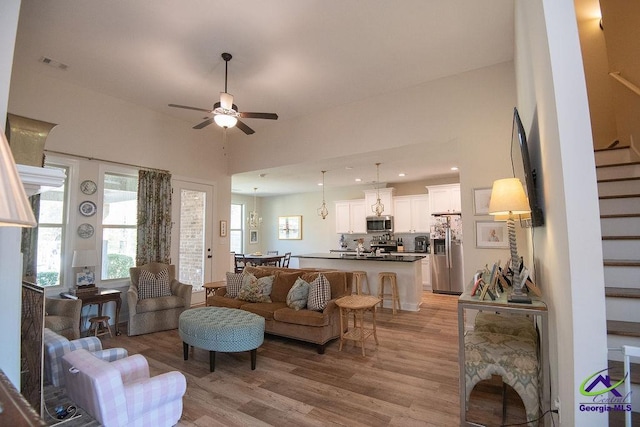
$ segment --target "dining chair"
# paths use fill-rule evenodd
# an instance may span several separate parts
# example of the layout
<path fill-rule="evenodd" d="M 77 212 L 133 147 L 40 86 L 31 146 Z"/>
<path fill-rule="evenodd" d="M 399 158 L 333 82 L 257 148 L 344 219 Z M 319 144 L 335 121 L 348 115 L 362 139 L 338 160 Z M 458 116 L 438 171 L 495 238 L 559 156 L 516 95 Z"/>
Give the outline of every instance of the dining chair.
<path fill-rule="evenodd" d="M 234 272 L 237 273 L 242 273 L 244 269 L 244 268 L 247 264 L 244 254 L 235 254 L 234 257 L 235 268 Z"/>
<path fill-rule="evenodd" d="M 273 261 L 266 263 L 266 265 L 273 266 L 280 266 L 280 260 L 275 260 L 277 261 Z M 278 251 L 277 250 L 275 251 L 271 250 L 273 251 L 267 251 L 267 255 L 278 255 Z"/>
<path fill-rule="evenodd" d="M 281 267 L 288 268 L 289 268 L 289 264 L 291 256 L 291 252 L 286 252 L 283 259 L 282 260 Z"/>

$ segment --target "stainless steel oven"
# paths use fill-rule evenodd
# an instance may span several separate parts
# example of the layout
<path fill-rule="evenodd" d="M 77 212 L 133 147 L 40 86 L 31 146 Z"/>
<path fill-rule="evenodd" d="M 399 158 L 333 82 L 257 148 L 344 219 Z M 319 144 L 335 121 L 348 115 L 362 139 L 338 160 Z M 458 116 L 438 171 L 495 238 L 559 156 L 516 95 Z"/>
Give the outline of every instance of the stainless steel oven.
<path fill-rule="evenodd" d="M 393 224 L 394 226 L 393 216 L 370 216 L 366 218 L 367 233 L 393 233 Z"/>

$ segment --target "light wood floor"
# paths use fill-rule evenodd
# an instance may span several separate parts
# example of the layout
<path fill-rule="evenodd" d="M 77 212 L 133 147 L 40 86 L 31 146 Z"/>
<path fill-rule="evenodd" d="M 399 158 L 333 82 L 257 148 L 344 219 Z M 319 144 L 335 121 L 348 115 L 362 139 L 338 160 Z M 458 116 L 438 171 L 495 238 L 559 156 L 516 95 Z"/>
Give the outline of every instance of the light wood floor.
<path fill-rule="evenodd" d="M 215 372 L 209 373 L 208 352 L 196 348 L 188 361 L 183 361 L 182 344 L 177 330 L 132 337 L 122 336 L 102 339 L 105 347 L 121 346 L 127 348 L 131 354 L 140 353 L 148 358 L 153 375 L 178 369 L 186 375 L 187 383 L 183 415 L 178 426 L 318 426 L 333 425 L 356 426 L 459 426 L 459 387 L 457 327 L 457 297 L 424 293 L 421 312 L 399 312 L 394 318 L 388 308 L 378 312 L 378 347 L 372 337 L 366 343 L 366 357 L 362 357 L 360 348 L 348 342 L 340 353 L 338 340 L 329 344 L 324 355 L 317 354 L 315 346 L 296 341 L 266 335 L 264 344 L 258 349 L 257 368 L 251 372 L 249 353 L 217 353 Z M 495 426 L 502 423 L 501 387 L 499 381 L 480 383 L 473 392 L 467 419 Z M 508 395 L 506 424 L 526 421 L 523 405 L 512 389 Z"/>

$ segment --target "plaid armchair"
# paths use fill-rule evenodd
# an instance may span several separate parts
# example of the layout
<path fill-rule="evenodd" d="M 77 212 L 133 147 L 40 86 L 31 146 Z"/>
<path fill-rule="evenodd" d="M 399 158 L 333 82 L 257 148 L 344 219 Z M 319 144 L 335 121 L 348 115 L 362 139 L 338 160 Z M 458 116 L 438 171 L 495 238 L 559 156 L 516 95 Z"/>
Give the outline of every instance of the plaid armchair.
<path fill-rule="evenodd" d="M 95 337 L 88 337 L 69 341 L 68 339 L 45 327 L 43 332 L 44 352 L 44 370 L 45 380 L 57 387 L 64 386 L 64 376 L 62 372 L 62 357 L 66 354 L 78 349 L 86 349 L 95 357 L 110 362 L 126 357 L 128 354 L 127 350 L 123 348 L 114 348 L 103 350 L 100 340 Z"/>
<path fill-rule="evenodd" d="M 66 380 L 67 396 L 94 417 L 98 422 L 106 427 L 125 426 L 174 426 L 182 415 L 182 398 L 186 390 L 186 378 L 181 372 L 174 371 L 150 377 L 148 362 L 144 356 L 137 354 L 109 363 L 94 357 L 87 350 L 79 349 L 63 356 L 63 367 Z"/>

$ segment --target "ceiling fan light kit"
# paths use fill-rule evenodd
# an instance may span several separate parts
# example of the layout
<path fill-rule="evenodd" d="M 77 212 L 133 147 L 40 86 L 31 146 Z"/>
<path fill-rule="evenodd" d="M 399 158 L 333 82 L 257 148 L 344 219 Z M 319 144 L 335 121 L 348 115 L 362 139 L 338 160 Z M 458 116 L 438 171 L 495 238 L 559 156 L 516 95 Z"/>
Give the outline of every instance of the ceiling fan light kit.
<path fill-rule="evenodd" d="M 171 107 L 187 109 L 212 113 L 213 117 L 209 118 L 193 127 L 195 129 L 201 129 L 214 122 L 219 126 L 226 129 L 237 126 L 241 130 L 248 135 L 255 133 L 255 131 L 238 119 L 243 118 L 278 120 L 278 115 L 274 113 L 240 112 L 236 104 L 233 103 L 234 97 L 227 91 L 228 71 L 228 62 L 232 59 L 232 55 L 225 52 L 221 56 L 225 63 L 225 85 L 224 92 L 220 92 L 220 101 L 215 103 L 212 109 L 206 109 L 175 104 L 167 104 Z"/>

